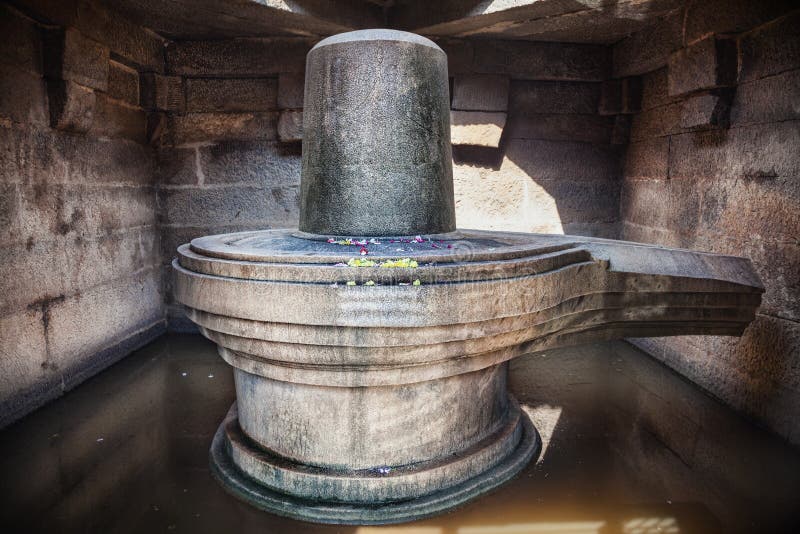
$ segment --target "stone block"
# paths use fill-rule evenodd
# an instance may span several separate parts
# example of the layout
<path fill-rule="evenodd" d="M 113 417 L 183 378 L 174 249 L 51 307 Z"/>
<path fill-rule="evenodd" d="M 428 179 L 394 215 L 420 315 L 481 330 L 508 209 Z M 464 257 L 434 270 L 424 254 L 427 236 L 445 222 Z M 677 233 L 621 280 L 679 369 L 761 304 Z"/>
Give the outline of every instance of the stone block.
<path fill-rule="evenodd" d="M 796 236 L 800 235 L 800 185 L 796 179 L 787 177 L 778 177 L 769 179 L 711 180 L 698 179 L 695 189 L 703 199 L 699 229 L 710 236 L 723 235 L 740 244 L 745 241 L 791 243 Z"/>
<path fill-rule="evenodd" d="M 299 186 L 301 171 L 301 153 L 294 146 L 275 143 L 266 143 L 259 141 L 228 141 L 198 148 L 202 173 L 206 184 L 238 183 L 260 185 L 266 188 L 276 185 L 284 185 Z"/>
<path fill-rule="evenodd" d="M 468 39 L 446 38 L 435 38 L 433 39 L 442 50 L 446 53 L 448 61 L 448 72 L 451 76 L 459 74 L 474 72 L 473 60 L 474 58 L 474 50 L 473 43 Z"/>
<path fill-rule="evenodd" d="M 623 220 L 639 225 L 663 229 L 685 236 L 693 236 L 699 223 L 701 205 L 701 201 L 694 188 L 694 183 L 690 181 L 675 180 L 657 181 L 626 181 L 621 196 L 620 213 Z"/>
<path fill-rule="evenodd" d="M 627 78 L 606 81 L 601 84 L 601 93 L 598 111 L 599 115 L 606 115 L 629 114 L 636 113 L 641 110 L 642 92 L 642 81 L 640 77 L 629 77 Z"/>
<path fill-rule="evenodd" d="M 611 59 L 607 47 L 602 46 L 521 41 L 482 40 L 474 49 L 474 71 L 480 73 L 508 75 L 515 79 L 547 80 L 556 81 L 602 81 L 609 77 L 611 66 Z"/>
<path fill-rule="evenodd" d="M 303 133 L 303 111 L 284 110 L 280 112 L 277 129 L 278 133 L 278 139 L 282 142 L 298 142 L 302 141 Z"/>
<path fill-rule="evenodd" d="M 625 158 L 624 175 L 626 181 L 641 180 L 665 180 L 669 178 L 668 160 L 670 139 L 666 136 L 632 143 L 628 145 Z"/>
<path fill-rule="evenodd" d="M 41 75 L 42 71 L 42 37 L 40 28 L 30 19 L 26 17 L 6 3 L 0 5 L 0 35 L 4 36 L 0 43 L 0 62 L 12 65 L 22 70 Z"/>
<path fill-rule="evenodd" d="M 143 73 L 140 78 L 140 106 L 148 110 L 160 110 L 178 113 L 183 113 L 186 108 L 183 84 L 183 80 L 177 76 L 166 76 L 156 73 Z"/>
<path fill-rule="evenodd" d="M 615 223 L 619 218 L 620 183 L 616 181 L 576 181 L 560 180 L 553 182 L 546 182 L 540 183 L 554 200 L 558 210 L 558 215 L 562 225 L 574 223 Z"/>
<path fill-rule="evenodd" d="M 146 137 L 146 114 L 143 110 L 120 103 L 110 98 L 106 94 L 99 93 L 96 97 L 96 101 L 93 124 L 90 130 L 91 134 L 99 137 L 124 138 L 140 143 L 145 143 Z"/>
<path fill-rule="evenodd" d="M 243 140 L 250 139 L 275 140 L 277 136 L 277 112 L 256 112 L 252 113 L 191 113 L 181 116 L 169 116 L 167 134 L 171 144 L 176 145 L 204 141 Z"/>
<path fill-rule="evenodd" d="M 790 0 L 760 0 L 756 2 L 748 0 L 705 0 L 687 5 L 685 19 L 685 38 L 688 43 L 692 43 L 712 33 L 741 33 L 752 29 L 791 11 L 796 5 Z"/>
<path fill-rule="evenodd" d="M 155 111 L 150 111 L 146 113 L 146 139 L 148 144 L 155 147 L 160 147 L 163 143 L 168 126 L 167 114 L 165 112 Z"/>
<path fill-rule="evenodd" d="M 156 222 L 154 191 L 151 187 L 109 186 L 70 184 L 38 183 L 19 188 L 19 207 L 17 211 L 18 232 L 9 238 L 14 242 L 37 243 L 62 236 L 89 238 L 93 236 L 106 235 L 125 228 L 150 226 Z"/>
<path fill-rule="evenodd" d="M 0 181 L 11 181 L 34 185 L 41 184 L 44 192 L 44 185 L 69 184 L 148 186 L 153 184 L 153 158 L 148 148 L 121 140 L 101 140 L 91 137 L 65 134 L 49 129 L 32 129 L 17 125 L 0 130 L 0 177 Z M 37 157 L 18 157 L 19 154 L 37 154 Z"/>
<path fill-rule="evenodd" d="M 41 309 L 34 308 L 0 315 L 0 357 L 4 363 L 3 368 L 4 372 L 0 374 L 0 411 L 3 415 L 0 422 L 8 424 L 23 409 L 18 398 L 20 393 L 32 389 L 43 376 L 55 374 L 55 370 L 51 369 L 47 361 L 46 343 Z"/>
<path fill-rule="evenodd" d="M 681 120 L 681 128 L 692 129 L 725 128 L 729 125 L 730 105 L 730 99 L 729 95 L 721 93 L 704 93 L 691 96 L 685 100 L 682 105 Z"/>
<path fill-rule="evenodd" d="M 620 224 L 617 220 L 612 222 L 592 222 L 588 223 L 580 222 L 571 222 L 562 224 L 562 229 L 565 235 L 575 235 L 591 237 L 596 237 L 606 239 L 620 239 Z"/>
<path fill-rule="evenodd" d="M 736 126 L 757 123 L 778 122 L 788 120 L 800 120 L 800 69 L 741 84 L 737 87 L 731 112 L 731 125 Z"/>
<path fill-rule="evenodd" d="M 509 119 L 505 131 L 506 137 L 510 139 L 534 139 L 572 141 L 602 144 L 609 144 L 614 121 L 614 117 L 601 117 L 596 115 L 562 114 L 537 114 L 524 116 L 512 115 Z"/>
<path fill-rule="evenodd" d="M 166 50 L 167 67 L 170 74 L 189 76 L 239 77 L 272 76 L 282 73 L 294 73 L 299 74 L 305 72 L 305 57 L 313 45 L 313 41 L 303 38 L 266 38 L 264 39 L 239 39 L 208 41 L 183 41 L 170 43 Z"/>
<path fill-rule="evenodd" d="M 214 111 L 267 111 L 277 109 L 277 81 L 273 78 L 260 79 L 256 78 L 248 79 L 213 79 L 189 78 L 185 80 L 186 88 L 186 111 L 191 112 Z"/>
<path fill-rule="evenodd" d="M 641 104 L 642 110 L 647 110 L 667 104 L 676 102 L 682 98 L 668 95 L 668 69 L 665 67 L 655 71 L 649 72 L 642 76 L 642 100 Z"/>
<path fill-rule="evenodd" d="M 43 301 L 53 295 L 78 293 L 111 280 L 124 279 L 145 268 L 155 266 L 159 260 L 158 235 L 154 226 L 142 229 L 136 228 L 88 238 L 67 236 L 41 241 L 18 243 L 7 248 L 10 254 L 5 277 L 0 278 L 0 289 L 6 297 L 2 308 L 17 310 L 25 309 L 30 302 Z"/>
<path fill-rule="evenodd" d="M 667 64 L 668 56 L 683 45 L 683 14 L 681 9 L 658 23 L 631 35 L 613 46 L 613 78 L 639 75 L 656 70 Z"/>
<path fill-rule="evenodd" d="M 640 223 L 624 220 L 621 224 L 621 231 L 620 238 L 627 241 L 659 245 L 676 248 L 690 248 L 694 242 L 693 236 L 685 236 L 674 230 L 663 228 L 656 228 Z M 626 192 L 623 187 L 622 195 L 626 195 Z"/>
<path fill-rule="evenodd" d="M 108 85 L 109 65 L 109 48 L 85 36 L 75 28 L 46 30 L 45 34 L 43 63 L 45 76 L 55 79 L 66 80 L 91 88 L 105 91 Z"/>
<path fill-rule="evenodd" d="M 121 63 L 112 60 L 109 64 L 109 75 L 107 92 L 109 96 L 122 101 L 130 105 L 139 106 L 139 73 L 135 70 Z"/>
<path fill-rule="evenodd" d="M 631 127 L 631 141 L 638 141 L 682 132 L 681 124 L 682 106 L 681 102 L 673 103 L 643 111 L 633 116 Z"/>
<path fill-rule="evenodd" d="M 131 63 L 137 66 L 137 70 L 164 73 L 164 49 L 165 41 L 155 33 L 134 24 L 120 14 L 103 6 L 102 3 L 85 0 L 79 0 L 79 4 L 76 10 L 77 16 L 76 24 L 79 30 L 86 36 L 104 44 L 115 54 L 125 59 L 127 63 Z"/>
<path fill-rule="evenodd" d="M 44 81 L 39 75 L 19 69 L 11 65 L 0 64 L 0 116 L 19 123 L 48 124 L 47 99 Z"/>
<path fill-rule="evenodd" d="M 54 364 L 63 369 L 68 369 L 77 366 L 88 356 L 113 346 L 133 334 L 163 320 L 161 285 L 157 269 L 152 268 L 140 272 L 134 277 L 102 285 L 65 299 L 50 308 L 49 333 L 48 337 L 50 352 L 54 357 Z M 81 332 L 81 336 L 76 336 L 74 332 Z"/>
<path fill-rule="evenodd" d="M 510 85 L 509 98 L 509 107 L 511 115 L 526 114 L 549 114 L 553 113 L 582 114 L 595 114 L 597 110 L 600 96 L 600 83 L 528 81 L 513 80 Z"/>
<path fill-rule="evenodd" d="M 487 112 L 451 111 L 451 144 L 456 145 L 469 145 L 499 148 L 501 137 L 506 124 L 507 114 L 501 112 L 491 113 Z"/>
<path fill-rule="evenodd" d="M 281 73 L 278 77 L 278 87 L 277 104 L 279 109 L 299 109 L 303 107 L 304 97 L 304 74 L 298 73 Z"/>
<path fill-rule="evenodd" d="M 495 112 L 505 112 L 508 108 L 508 97 L 510 80 L 508 76 L 488 75 L 461 75 L 455 77 L 453 84 L 453 94 L 451 107 L 455 110 Z"/>
<path fill-rule="evenodd" d="M 671 54 L 668 61 L 668 92 L 670 96 L 682 95 L 697 91 L 730 86 L 736 83 L 737 73 L 737 51 L 736 42 L 732 39 L 711 36 L 686 47 Z"/>
<path fill-rule="evenodd" d="M 800 176 L 800 154 L 797 149 L 797 143 L 800 138 L 800 124 L 796 120 L 772 124 L 754 125 L 722 131 L 712 131 L 678 135 L 671 137 L 670 156 L 670 176 L 674 178 L 685 178 L 697 177 L 754 180 L 771 180 L 777 178 L 792 178 Z"/>
<path fill-rule="evenodd" d="M 96 100 L 94 91 L 70 81 L 58 80 L 47 81 L 47 87 L 51 126 L 57 129 L 85 133 L 92 127 Z"/>
<path fill-rule="evenodd" d="M 754 80 L 786 71 L 800 68 L 800 32 L 796 31 L 800 23 L 800 13 L 794 13 L 744 35 L 740 39 L 740 67 L 739 82 L 745 82 Z"/>
<path fill-rule="evenodd" d="M 524 140 L 510 139 L 505 150 L 505 158 L 509 161 L 509 166 L 521 171 L 529 181 L 539 182 L 544 181 L 590 181 L 609 182 L 617 180 L 620 174 L 619 150 L 615 147 L 568 141 Z"/>
<path fill-rule="evenodd" d="M 615 115 L 611 133 L 611 144 L 618 145 L 628 145 L 630 138 L 631 125 L 632 121 L 631 116 L 627 115 Z"/>
<path fill-rule="evenodd" d="M 156 171 L 159 185 L 199 185 L 199 178 L 197 170 L 197 161 L 199 157 L 198 152 L 199 148 L 195 147 L 187 148 L 177 148 L 165 147 L 158 151 L 158 165 Z"/>
<path fill-rule="evenodd" d="M 263 187 L 259 185 L 217 188 L 177 189 L 163 189 L 158 193 L 163 211 L 163 222 L 170 224 L 178 224 L 192 226 L 204 226 L 212 222 L 216 225 L 268 224 L 274 227 L 287 227 L 297 223 L 299 186 L 287 186 Z"/>

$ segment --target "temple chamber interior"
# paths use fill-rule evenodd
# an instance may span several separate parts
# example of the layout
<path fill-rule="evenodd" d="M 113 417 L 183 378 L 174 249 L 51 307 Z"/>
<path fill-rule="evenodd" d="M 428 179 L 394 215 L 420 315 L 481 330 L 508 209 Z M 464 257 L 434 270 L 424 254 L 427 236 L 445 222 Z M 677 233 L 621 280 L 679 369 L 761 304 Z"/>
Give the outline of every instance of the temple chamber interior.
<path fill-rule="evenodd" d="M 0 0 L 0 532 L 237 532 L 387 534 L 700 533 L 783 533 L 800 529 L 800 5 L 781 0 Z"/>

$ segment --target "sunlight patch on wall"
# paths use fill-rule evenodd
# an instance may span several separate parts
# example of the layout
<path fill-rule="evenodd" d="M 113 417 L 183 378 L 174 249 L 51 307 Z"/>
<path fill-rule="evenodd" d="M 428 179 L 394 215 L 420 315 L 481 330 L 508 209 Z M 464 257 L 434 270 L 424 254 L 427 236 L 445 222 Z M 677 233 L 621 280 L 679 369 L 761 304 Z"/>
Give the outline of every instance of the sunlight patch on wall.
<path fill-rule="evenodd" d="M 505 156 L 499 169 L 466 164 L 453 164 L 457 224 L 459 228 L 559 234 L 564 233 L 555 199 L 540 185 L 522 169 Z"/>

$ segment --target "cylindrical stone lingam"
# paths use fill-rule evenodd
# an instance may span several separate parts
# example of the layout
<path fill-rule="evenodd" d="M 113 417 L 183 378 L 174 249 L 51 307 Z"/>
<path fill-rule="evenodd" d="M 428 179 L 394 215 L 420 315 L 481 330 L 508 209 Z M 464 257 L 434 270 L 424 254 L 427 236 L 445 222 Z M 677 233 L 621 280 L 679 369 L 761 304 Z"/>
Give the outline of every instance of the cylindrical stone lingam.
<path fill-rule="evenodd" d="M 299 230 L 316 234 L 348 236 L 388 236 L 447 233 L 455 230 L 455 222 L 450 135 L 449 92 L 446 55 L 435 43 L 418 35 L 392 30 L 367 30 L 336 35 L 320 42 L 308 53 L 303 116 L 303 160 Z"/>
<path fill-rule="evenodd" d="M 402 522 L 444 512 L 499 486 L 517 474 L 540 450 L 540 439 L 527 415 L 507 392 L 508 360 L 527 352 L 596 339 L 701 333 L 738 335 L 753 318 L 763 290 L 747 260 L 592 238 L 455 230 L 445 54 L 433 43 L 416 35 L 386 30 L 351 32 L 323 40 L 308 54 L 300 230 L 268 230 L 202 237 L 180 247 L 175 262 L 175 297 L 234 370 L 237 400 L 215 436 L 211 449 L 212 471 L 228 491 L 262 509 L 308 521 L 353 524 Z"/>

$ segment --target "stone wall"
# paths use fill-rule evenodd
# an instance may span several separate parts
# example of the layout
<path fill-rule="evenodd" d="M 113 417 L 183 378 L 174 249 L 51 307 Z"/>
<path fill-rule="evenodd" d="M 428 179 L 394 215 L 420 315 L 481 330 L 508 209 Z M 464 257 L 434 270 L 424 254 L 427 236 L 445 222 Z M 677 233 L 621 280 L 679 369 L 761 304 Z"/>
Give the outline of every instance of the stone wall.
<path fill-rule="evenodd" d="M 166 75 L 154 83 L 154 99 L 162 125 L 158 141 L 158 206 L 162 235 L 162 270 L 171 328 L 175 330 L 194 329 L 172 299 L 170 263 L 178 246 L 202 235 L 268 228 L 297 227 L 298 219 L 301 154 L 301 117 L 305 56 L 314 43 L 306 39 L 275 38 L 175 42 L 166 47 Z"/>
<path fill-rule="evenodd" d="M 0 172 L 0 243 L 3 253 L 0 287 L 0 427 L 64 392 L 158 335 L 165 327 L 160 273 L 154 178 L 154 152 L 146 143 L 146 113 L 139 105 L 139 72 L 163 70 L 163 40 L 103 10 L 97 2 L 58 2 L 26 2 L 18 8 L 0 3 Z"/>
<path fill-rule="evenodd" d="M 614 47 L 614 74 L 616 78 L 640 77 L 642 86 L 642 111 L 634 116 L 625 164 L 621 201 L 624 239 L 751 257 L 767 288 L 760 313 L 742 338 L 688 337 L 634 340 L 636 344 L 727 403 L 796 444 L 800 444 L 800 214 L 800 33 L 800 11 L 789 12 L 786 2 L 716 1 L 691 3 L 655 29 L 631 36 Z"/>
<path fill-rule="evenodd" d="M 442 40 L 438 42 L 448 54 L 450 75 L 453 79 L 453 123 L 482 124 L 480 113 L 496 113 L 499 87 L 507 86 L 507 109 L 501 118 L 502 130 L 496 146 L 478 146 L 478 140 L 462 140 L 454 127 L 454 172 L 458 227 L 533 232 L 560 233 L 616 237 L 618 230 L 618 215 L 620 147 L 616 143 L 624 142 L 624 135 L 616 135 L 618 123 L 614 115 L 602 113 L 603 82 L 610 76 L 611 58 L 607 47 L 588 45 L 482 40 Z M 492 85 L 475 81 L 495 79 Z M 474 126 L 478 138 L 485 133 Z"/>

